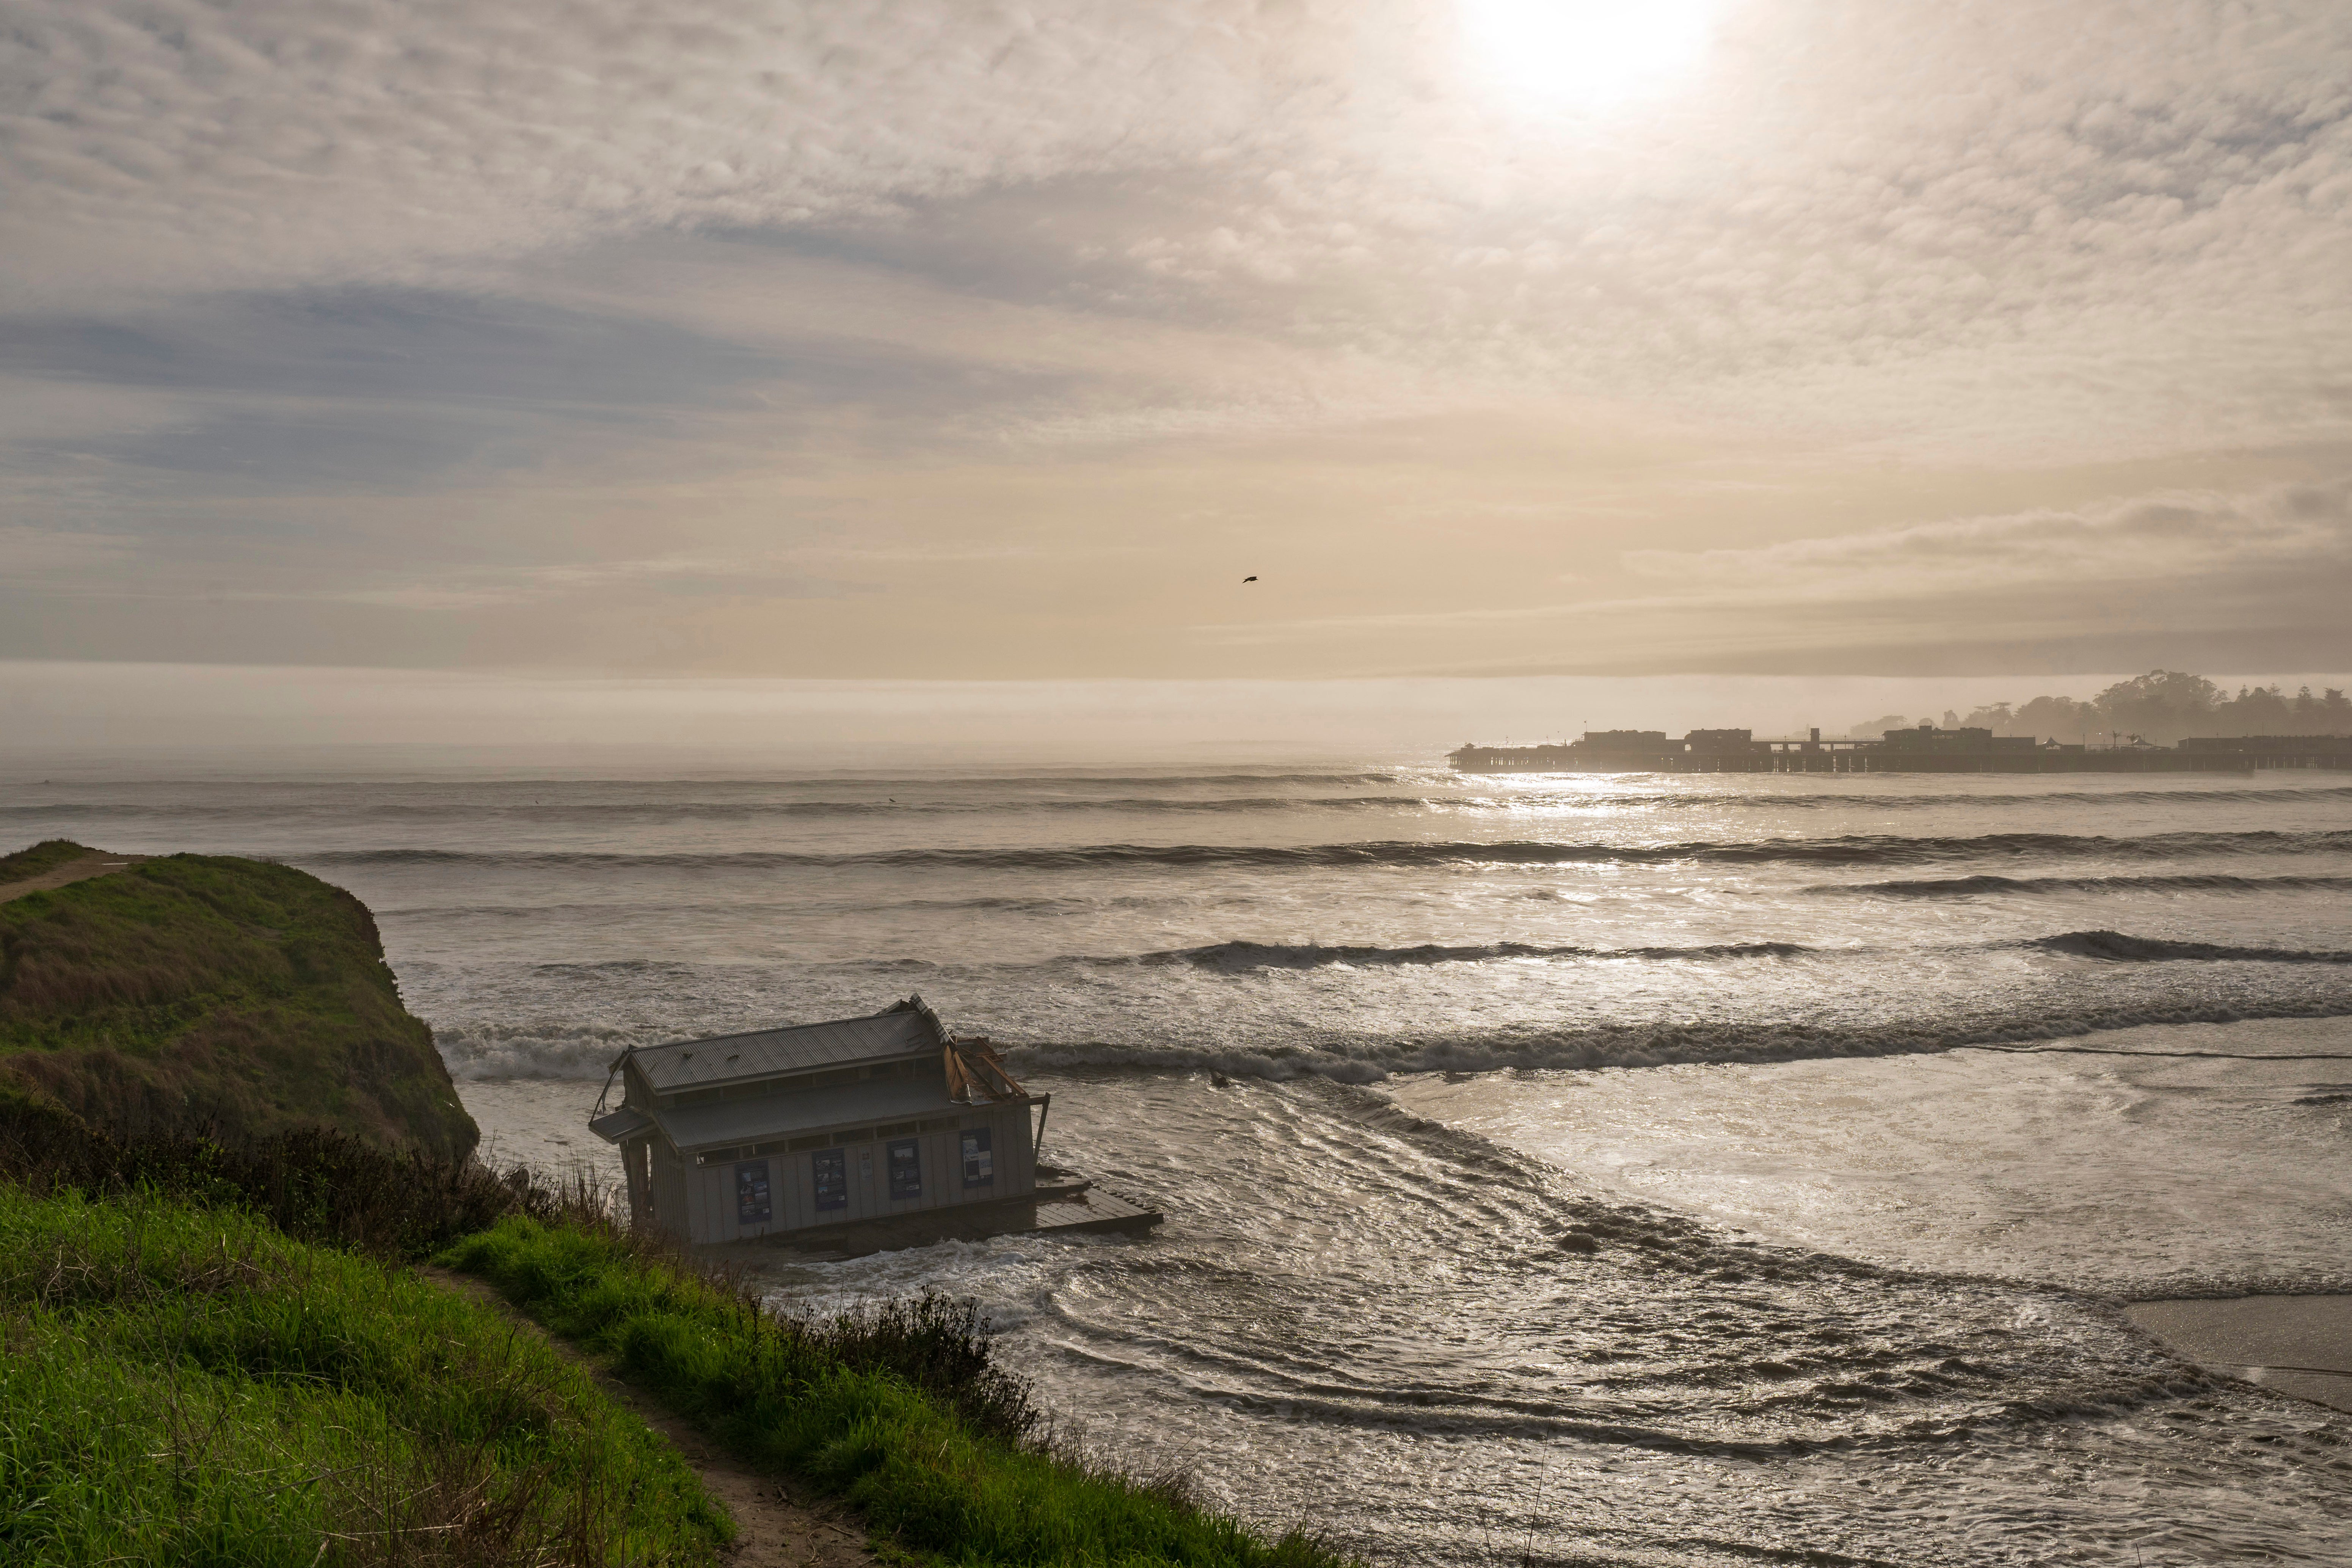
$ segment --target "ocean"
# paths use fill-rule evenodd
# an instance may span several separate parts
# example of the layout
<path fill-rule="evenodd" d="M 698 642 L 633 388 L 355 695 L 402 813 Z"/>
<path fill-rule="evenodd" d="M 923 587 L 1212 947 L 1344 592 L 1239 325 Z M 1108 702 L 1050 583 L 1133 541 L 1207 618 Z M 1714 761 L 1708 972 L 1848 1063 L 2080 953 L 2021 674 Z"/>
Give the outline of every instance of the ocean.
<path fill-rule="evenodd" d="M 1003 1239 L 777 1269 L 773 1289 L 809 1308 L 930 1286 L 977 1296 L 1076 1439 L 1138 1473 L 1186 1472 L 1208 1500 L 1272 1528 L 1305 1523 L 1386 1562 L 1722 1564 L 2352 1563 L 2352 1418 L 2186 1365 L 2124 1321 L 2123 1302 L 2168 1295 L 2352 1291 L 2352 786 L 2342 775 L 1472 777 L 1377 760 L 1303 767 L 659 779 L 89 780 L 10 788 L 0 841 L 62 836 L 127 852 L 195 850 L 278 858 L 352 889 L 375 910 L 392 964 L 501 1163 L 614 1165 L 582 1122 L 625 1045 L 870 1011 L 918 992 L 960 1030 L 992 1035 L 1028 1085 L 1053 1093 L 1046 1155 L 1167 1210 L 1150 1238 Z"/>

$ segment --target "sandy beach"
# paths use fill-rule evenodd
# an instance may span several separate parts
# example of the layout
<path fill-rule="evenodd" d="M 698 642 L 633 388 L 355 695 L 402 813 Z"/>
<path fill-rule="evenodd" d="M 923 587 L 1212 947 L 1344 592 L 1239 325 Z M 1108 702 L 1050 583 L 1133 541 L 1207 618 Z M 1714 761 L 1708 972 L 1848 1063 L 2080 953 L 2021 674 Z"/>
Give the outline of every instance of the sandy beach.
<path fill-rule="evenodd" d="M 2182 1356 L 2206 1367 L 2302 1399 L 2352 1412 L 2352 1295 L 2317 1295 L 2147 1301 L 2126 1308 L 2127 1318 Z"/>

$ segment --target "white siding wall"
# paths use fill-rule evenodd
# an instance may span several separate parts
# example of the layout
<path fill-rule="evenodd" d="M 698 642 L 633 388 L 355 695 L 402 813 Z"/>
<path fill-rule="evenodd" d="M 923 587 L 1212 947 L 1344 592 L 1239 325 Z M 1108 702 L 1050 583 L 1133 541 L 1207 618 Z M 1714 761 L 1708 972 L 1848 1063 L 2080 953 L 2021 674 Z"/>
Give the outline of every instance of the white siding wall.
<path fill-rule="evenodd" d="M 686 1233 L 693 1239 L 698 1241 L 716 1239 L 713 1205 L 709 1202 L 708 1183 L 702 1179 L 706 1173 L 692 1163 L 688 1154 L 685 1167 L 687 1179 L 684 1184 L 686 1202 Z"/>
<path fill-rule="evenodd" d="M 680 1174 L 693 1221 L 680 1229 L 696 1242 L 723 1242 L 824 1225 L 845 1223 L 1020 1195 L 1034 1191 L 1036 1178 L 1029 1106 L 975 1107 L 956 1116 L 956 1127 L 911 1136 L 920 1148 L 922 1192 L 919 1197 L 893 1201 L 888 1194 L 887 1147 L 900 1139 L 877 1139 L 844 1147 L 848 1186 L 846 1208 L 819 1212 L 814 1206 L 812 1150 L 755 1156 L 770 1166 L 771 1223 L 743 1226 L 738 1220 L 735 1160 L 705 1166 L 684 1165 Z M 962 1184 L 960 1132 L 973 1125 L 991 1128 L 995 1179 L 991 1185 L 967 1189 Z"/>
<path fill-rule="evenodd" d="M 656 1224 L 650 1174 L 650 1152 L 654 1140 L 640 1137 L 623 1142 L 620 1147 L 624 1166 L 630 1222 L 633 1226 L 642 1225 L 650 1227 Z"/>
<path fill-rule="evenodd" d="M 690 1167 L 666 1140 L 656 1138 L 652 1147 L 652 1178 L 654 1195 L 655 1222 L 659 1227 L 679 1236 L 690 1236 L 687 1184 Z"/>

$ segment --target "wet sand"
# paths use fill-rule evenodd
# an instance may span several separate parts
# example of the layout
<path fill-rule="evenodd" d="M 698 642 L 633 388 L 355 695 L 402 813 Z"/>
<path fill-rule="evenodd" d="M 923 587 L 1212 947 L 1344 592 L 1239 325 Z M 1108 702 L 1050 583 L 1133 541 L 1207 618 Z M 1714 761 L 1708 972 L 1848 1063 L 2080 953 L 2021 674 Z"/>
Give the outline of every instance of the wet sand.
<path fill-rule="evenodd" d="M 2217 1372 L 2246 1379 L 2280 1393 L 2352 1412 L 2352 1295 L 2264 1296 L 2219 1300 L 2160 1300 L 2137 1303 L 2126 1309 L 2126 1317 L 2181 1356 Z"/>

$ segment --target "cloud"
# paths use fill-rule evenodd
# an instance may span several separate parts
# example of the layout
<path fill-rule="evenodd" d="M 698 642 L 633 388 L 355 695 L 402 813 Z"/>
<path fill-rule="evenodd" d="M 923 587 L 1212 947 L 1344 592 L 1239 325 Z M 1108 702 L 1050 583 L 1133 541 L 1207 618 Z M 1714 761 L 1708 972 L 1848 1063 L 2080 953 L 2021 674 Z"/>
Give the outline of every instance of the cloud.
<path fill-rule="evenodd" d="M 423 258 L 514 253 L 595 233 L 678 222 L 800 223 L 891 199 L 1185 155 L 1239 129 L 1280 32 L 1252 5 L 1010 7 L 937 4 L 750 7 L 711 0 L 576 5 L 530 0 L 488 7 L 446 0 L 259 0 L 226 8 L 186 0 L 10 0 L 1 150 L 0 226 L 26 290 L 85 298 L 92 286 L 211 287 L 375 277 Z"/>
<path fill-rule="evenodd" d="M 1642 550 L 1624 552 L 1624 564 L 1639 577 L 1667 581 L 1696 592 L 1640 603 L 1715 606 L 1761 593 L 1800 602 L 1943 598 L 2136 584 L 2229 596 L 2242 588 L 2299 580 L 2335 593 L 2352 587 L 2352 479 L 2280 487 L 2243 495 L 2183 490 L 2109 500 L 2091 507 L 1947 520 L 1854 534 L 1792 540 L 1758 548 L 1685 552 Z"/>
<path fill-rule="evenodd" d="M 707 0 L 669 5 L 195 4 L 194 0 L 5 0 L 14 77 L 1 79 L 0 227 L 21 299 L 117 302 L 126 289 L 374 284 L 505 258 L 511 289 L 565 252 L 630 235 L 695 230 L 782 236 L 802 250 L 925 275 L 970 298 L 1046 300 L 1114 319 L 1174 320 L 1542 393 L 1662 397 L 1853 439 L 2064 454 L 2343 433 L 2352 408 L 2339 366 L 2352 349 L 2340 265 L 2352 236 L 2352 19 L 2327 0 L 2157 11 L 2123 0 L 2022 12 L 2000 0 L 1914 11 L 1819 0 L 1760 0 L 1727 10 L 1704 75 L 1633 119 L 1531 120 L 1491 98 L 1458 56 L 1451 5 L 1429 0 L 1328 8 L 1214 0 L 749 8 Z"/>
<path fill-rule="evenodd" d="M 137 542 L 134 537 L 14 525 L 0 525 L 0 581 L 37 582 L 78 573 L 119 566 L 131 556 Z"/>
<path fill-rule="evenodd" d="M 53 382 L 298 400 L 635 405 L 718 401 L 754 381 L 780 379 L 790 368 L 771 352 L 659 322 L 516 299 L 488 299 L 445 291 L 346 288 L 281 296 L 240 295 L 205 300 L 201 308 L 84 315 L 31 314 L 0 317 L 0 357 L 15 375 Z"/>
<path fill-rule="evenodd" d="M 2341 584 L 2341 528 L 2263 486 L 2340 469 L 2352 444 L 2352 11 L 2326 0 L 2212 6 L 1758 0 L 1728 5 L 1695 73 L 1642 102 L 1532 115 L 1494 95 L 1461 56 L 1452 0 L 898 0 L 766 8 L 725 1 L 0 0 L 1 502 L 40 538 L 46 597 L 4 606 L 0 652 L 142 648 L 159 658 L 682 659 L 785 670 L 887 658 L 891 673 L 1192 670 L 1307 672 L 1875 656 L 1884 647 L 2105 637 L 2103 669 L 2159 631 L 2310 639 L 2315 584 Z M 1287 585 L 1244 608 L 1212 595 L 1244 553 Z M 808 606 L 762 620 L 762 595 Z"/>
<path fill-rule="evenodd" d="M 707 558 L 673 558 L 654 560 L 589 561 L 543 566 L 475 570 L 298 595 L 309 601 L 325 600 L 422 611 L 470 611 L 506 607 L 570 597 L 626 598 L 641 591 L 663 597 L 733 598 L 763 602 L 835 599 L 881 593 L 877 584 L 814 577 L 772 561 Z"/>
<path fill-rule="evenodd" d="M 2352 591 L 2352 479 L 2238 492 L 2169 490 L 2070 510 L 2047 509 L 1789 542 L 1748 551 L 1638 552 L 1627 562 L 1643 578 L 1675 584 L 1668 593 L 1579 605 L 1580 615 L 1641 626 L 1738 668 L 1826 668 L 1843 658 L 1895 673 L 1949 669 L 2135 668 L 2200 663 L 2216 668 L 2325 667 L 2345 661 L 2341 606 Z"/>
<path fill-rule="evenodd" d="M 1432 611 L 1202 625 L 1193 634 L 1210 644 L 1262 648 L 1309 646 L 1343 637 L 1378 637 L 1395 651 L 1397 673 L 1523 673 L 1681 668 L 1816 673 L 1866 668 L 1895 675 L 2017 668 L 2113 669 L 2201 660 L 2220 668 L 2331 668 L 2347 661 L 2341 605 L 2352 595 L 2352 478 L 2238 493 L 2174 489 L 2078 507 L 1942 520 L 1736 549 L 1621 552 L 1629 594 Z M 1468 660 L 1448 652 L 1467 643 L 1490 651 Z M 1526 650 L 1497 659 L 1496 647 Z"/>

